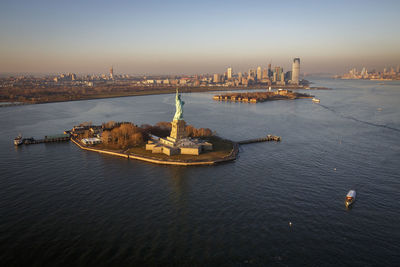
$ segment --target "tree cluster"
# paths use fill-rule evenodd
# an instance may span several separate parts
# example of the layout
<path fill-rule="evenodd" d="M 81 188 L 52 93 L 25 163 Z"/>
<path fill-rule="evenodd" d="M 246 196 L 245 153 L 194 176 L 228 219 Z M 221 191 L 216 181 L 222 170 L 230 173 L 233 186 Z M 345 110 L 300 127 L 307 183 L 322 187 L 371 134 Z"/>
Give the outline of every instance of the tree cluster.
<path fill-rule="evenodd" d="M 114 148 L 122 149 L 130 147 L 142 145 L 148 138 L 148 134 L 145 133 L 142 128 L 138 127 L 131 123 L 124 123 L 115 127 L 110 130 L 104 130 L 101 137 L 102 143 L 106 146 Z"/>
<path fill-rule="evenodd" d="M 188 137 L 208 137 L 213 135 L 212 131 L 208 128 L 200 128 L 198 129 L 190 125 L 187 125 L 185 129 Z"/>
<path fill-rule="evenodd" d="M 150 134 L 159 137 L 166 137 L 170 135 L 172 126 L 170 122 L 159 122 L 155 125 L 150 125 L 146 124 L 138 126 L 130 122 L 120 122 L 110 121 L 102 124 L 102 134 L 101 136 L 102 144 L 105 148 L 114 149 L 126 149 L 130 147 L 143 146 L 150 138 Z M 200 128 L 198 129 L 190 125 L 186 125 L 186 132 L 188 137 L 205 137 L 212 136 L 213 132 L 207 128 Z M 93 133 L 88 129 L 83 132 L 78 138 L 84 138 L 93 137 Z M 82 126 L 91 125 L 91 122 L 82 123 Z"/>

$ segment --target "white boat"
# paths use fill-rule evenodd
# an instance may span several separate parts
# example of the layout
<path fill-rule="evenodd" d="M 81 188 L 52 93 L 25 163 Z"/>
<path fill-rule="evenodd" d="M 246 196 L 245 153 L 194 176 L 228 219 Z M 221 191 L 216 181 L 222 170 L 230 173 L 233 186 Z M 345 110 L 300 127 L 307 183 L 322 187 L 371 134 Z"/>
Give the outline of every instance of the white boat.
<path fill-rule="evenodd" d="M 314 97 L 313 99 L 312 97 L 312 101 L 315 103 L 320 103 L 320 99 L 318 99 Z"/>
<path fill-rule="evenodd" d="M 355 190 L 351 190 L 347 193 L 346 197 L 345 202 L 346 207 L 348 207 L 352 205 L 355 201 L 356 197 L 356 192 Z"/>
<path fill-rule="evenodd" d="M 23 143 L 22 136 L 20 133 L 15 139 L 14 137 L 14 145 L 18 146 L 22 144 Z"/>

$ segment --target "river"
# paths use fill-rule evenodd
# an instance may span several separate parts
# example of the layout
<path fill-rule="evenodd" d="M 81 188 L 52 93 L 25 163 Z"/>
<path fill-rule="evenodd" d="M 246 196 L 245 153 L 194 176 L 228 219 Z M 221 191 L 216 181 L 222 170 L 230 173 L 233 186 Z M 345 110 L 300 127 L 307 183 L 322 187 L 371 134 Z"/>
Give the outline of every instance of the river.
<path fill-rule="evenodd" d="M 174 95 L 155 95 L 7 107 L 0 109 L 0 266 L 61 266 L 113 265 L 118 266 L 148 265 L 221 266 L 397 266 L 400 262 L 400 82 L 388 82 L 336 80 L 311 77 L 314 86 L 326 86 L 333 90 L 308 91 L 321 100 L 320 105 L 304 99 L 253 104 L 220 102 L 212 100 L 213 93 L 183 93 L 185 121 L 197 127 L 206 127 L 216 131 L 222 137 L 237 141 L 272 134 L 282 136 L 282 142 L 267 142 L 241 146 L 237 161 L 214 166 L 192 167 L 163 166 L 80 150 L 71 142 L 14 147 L 11 140 L 20 132 L 26 137 L 41 137 L 62 132 L 84 121 L 91 121 L 96 124 L 112 120 L 154 124 L 159 121 L 170 121 L 175 113 Z M 345 209 L 344 198 L 349 189 L 357 190 L 357 200 L 350 210 Z"/>

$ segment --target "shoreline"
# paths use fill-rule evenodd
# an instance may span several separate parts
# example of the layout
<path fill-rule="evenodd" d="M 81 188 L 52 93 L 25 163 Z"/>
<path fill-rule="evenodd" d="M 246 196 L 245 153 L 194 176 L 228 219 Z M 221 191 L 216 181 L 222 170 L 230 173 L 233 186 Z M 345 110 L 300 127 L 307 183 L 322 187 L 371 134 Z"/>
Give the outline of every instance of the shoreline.
<path fill-rule="evenodd" d="M 175 88 L 161 89 L 163 88 L 146 91 L 135 91 L 128 93 L 124 94 L 122 93 L 118 94 L 118 93 L 107 95 L 92 95 L 87 97 L 83 97 L 78 99 L 69 99 L 49 101 L 37 102 L 32 102 L 28 101 L 24 102 L 20 101 L 16 104 L 15 104 L 9 100 L 3 101 L 10 104 L 0 105 L 0 107 L 7 107 L 25 105 L 31 105 L 53 103 L 69 102 L 78 101 L 92 100 L 114 98 L 126 97 L 141 96 L 156 95 L 171 94 L 175 93 L 176 88 Z M 255 86 L 253 87 L 204 87 L 193 87 L 195 88 L 187 87 L 183 87 L 179 88 L 181 93 L 196 93 L 207 92 L 211 93 L 215 92 L 226 91 L 252 90 L 269 89 L 265 86 Z M 303 90 L 331 90 L 330 88 L 320 87 L 304 87 L 280 86 L 275 86 L 271 86 L 272 89 L 280 89 Z"/>
<path fill-rule="evenodd" d="M 130 159 L 138 160 L 157 164 L 168 165 L 191 166 L 210 165 L 214 165 L 220 163 L 232 161 L 236 159 L 239 152 L 238 145 L 237 143 L 233 142 L 233 147 L 229 155 L 217 160 L 201 161 L 186 161 L 168 160 L 164 160 L 158 159 L 154 157 L 147 157 L 140 155 L 136 155 L 132 153 L 127 153 L 115 151 L 93 148 L 86 146 L 74 138 L 71 138 L 71 141 L 75 144 L 81 149 L 96 152 L 102 154 L 106 154 L 116 156 L 123 157 L 129 160 Z"/>

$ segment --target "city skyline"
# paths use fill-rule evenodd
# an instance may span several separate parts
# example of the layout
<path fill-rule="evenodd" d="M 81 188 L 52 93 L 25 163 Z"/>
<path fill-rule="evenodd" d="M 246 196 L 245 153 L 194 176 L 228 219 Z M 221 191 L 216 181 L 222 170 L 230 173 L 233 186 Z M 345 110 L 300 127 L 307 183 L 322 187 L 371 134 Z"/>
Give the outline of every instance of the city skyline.
<path fill-rule="evenodd" d="M 396 26 L 400 21 L 397 14 L 400 4 L 395 1 L 374 2 L 370 1 L 337 1 L 333 3 L 323 3 L 312 1 L 295 2 L 290 0 L 283 5 L 273 1 L 252 1 L 248 2 L 222 1 L 215 3 L 211 1 L 195 2 L 171 1 L 167 3 L 158 1 L 135 2 L 120 1 L 111 5 L 105 1 L 72 2 L 67 5 L 50 1 L 31 2 L 27 1 L 3 1 L 0 5 L 1 40 L 0 45 L 0 73 L 107 73 L 110 65 L 119 73 L 146 74 L 188 74 L 215 73 L 232 66 L 232 70 L 246 70 L 254 66 L 266 67 L 269 63 L 291 70 L 290 58 L 302 58 L 302 72 L 311 73 L 321 72 L 341 73 L 353 67 L 382 68 L 399 65 L 400 59 L 400 40 Z"/>

